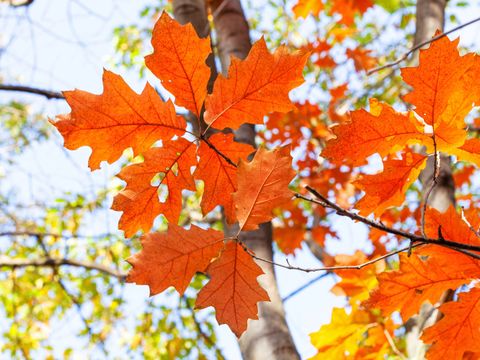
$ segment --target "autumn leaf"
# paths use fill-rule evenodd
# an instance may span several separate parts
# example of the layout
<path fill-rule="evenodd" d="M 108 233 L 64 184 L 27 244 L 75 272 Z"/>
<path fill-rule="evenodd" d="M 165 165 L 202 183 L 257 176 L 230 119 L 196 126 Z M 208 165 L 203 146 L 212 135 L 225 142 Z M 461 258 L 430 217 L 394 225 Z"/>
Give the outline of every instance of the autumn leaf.
<path fill-rule="evenodd" d="M 363 304 L 370 308 L 379 308 L 386 317 L 394 311 L 399 310 L 403 319 L 406 320 L 418 312 L 421 305 L 425 302 L 435 303 L 446 290 L 451 289 L 455 289 L 462 285 L 470 282 L 461 269 L 455 270 L 455 267 L 445 269 L 440 261 L 433 257 L 423 261 L 418 255 L 412 255 L 409 257 L 405 254 L 400 254 L 400 270 L 384 272 L 378 276 L 379 286 L 371 295 L 369 299 Z"/>
<path fill-rule="evenodd" d="M 439 308 L 444 316 L 439 322 L 426 329 L 421 339 L 428 344 L 433 344 L 429 349 L 427 353 L 428 360 L 459 359 L 464 359 L 463 355 L 467 352 L 480 352 L 480 288 L 474 288 L 466 293 L 460 293 L 458 301 L 445 303 Z"/>
<path fill-rule="evenodd" d="M 237 164 L 241 158 L 244 160 L 255 150 L 250 145 L 234 142 L 233 134 L 223 134 L 219 133 L 212 136 L 207 141 L 215 147 L 215 150 L 205 142 L 201 142 L 198 152 L 200 159 L 194 174 L 195 179 L 204 180 L 204 190 L 201 203 L 203 215 L 205 215 L 212 210 L 218 205 L 223 205 L 227 222 L 231 224 L 236 221 L 235 208 L 232 197 L 232 195 L 237 189 L 237 171 L 236 167 L 226 161 L 226 159 L 219 154 L 218 151 Z"/>
<path fill-rule="evenodd" d="M 71 150 L 86 146 L 91 147 L 92 151 L 89 161 L 90 170 L 98 169 L 101 161 L 114 162 L 121 156 L 124 150 L 131 147 L 136 155 L 143 153 L 157 141 L 170 139 L 175 135 L 179 136 L 185 133 L 186 124 L 183 118 L 176 115 L 173 104 L 169 101 L 165 103 L 160 98 L 156 92 L 148 83 L 140 95 L 131 90 L 121 77 L 105 69 L 103 76 L 104 92 L 100 95 L 95 95 L 81 90 L 65 91 L 64 96 L 72 110 L 70 114 L 58 116 L 56 121 L 52 122 L 64 138 L 64 146 Z"/>
<path fill-rule="evenodd" d="M 277 142 L 281 143 L 290 142 L 294 146 L 298 146 L 305 137 L 301 130 L 309 129 L 314 132 L 316 137 L 323 139 L 327 139 L 331 137 L 331 133 L 324 123 L 320 118 L 322 111 L 318 106 L 307 101 L 304 103 L 295 103 L 296 109 L 285 114 L 279 113 L 274 113 L 269 116 L 267 122 L 267 127 L 269 131 L 268 136 L 268 142 L 273 143 Z M 263 132 L 260 136 L 266 136 Z"/>
<path fill-rule="evenodd" d="M 153 224 L 154 219 L 160 214 L 164 214 L 170 223 L 177 223 L 182 207 L 182 190 L 195 190 L 195 184 L 189 168 L 196 164 L 195 145 L 184 138 L 180 138 L 176 140 L 165 141 L 162 147 L 154 147 L 145 152 L 143 162 L 125 167 L 117 176 L 128 184 L 115 198 L 111 209 L 123 212 L 119 222 L 119 228 L 124 231 L 126 237 L 130 237 L 139 230 L 149 231 Z M 167 192 L 165 202 L 160 202 L 159 191 L 163 185 Z M 152 180 L 159 174 L 158 184 L 152 186 Z"/>
<path fill-rule="evenodd" d="M 240 161 L 238 168 L 238 190 L 233 195 L 234 202 L 236 205 L 236 214 L 240 226 L 240 230 L 253 230 L 257 229 L 259 224 L 273 219 L 272 210 L 275 208 L 291 200 L 293 194 L 288 188 L 289 184 L 295 176 L 295 172 L 291 168 L 290 146 L 286 146 L 275 150 L 269 151 L 263 148 L 259 148 L 251 162 Z"/>
<path fill-rule="evenodd" d="M 150 296 L 157 294 L 172 286 L 182 295 L 185 291 L 196 272 L 205 272 L 212 259 L 218 256 L 223 246 L 224 233 L 211 229 L 205 230 L 193 225 L 188 230 L 174 224 L 169 224 L 167 232 L 149 233 L 141 236 L 142 250 L 138 253 L 128 258 L 127 261 L 133 266 L 128 275 L 127 282 L 135 283 L 141 285 L 148 285 L 150 289 Z"/>
<path fill-rule="evenodd" d="M 283 227 L 275 227 L 273 230 L 273 238 L 277 244 L 280 250 L 285 254 L 294 254 L 295 250 L 301 248 L 301 244 L 304 238 L 306 231 L 303 225 L 293 225 L 295 226 Z"/>
<path fill-rule="evenodd" d="M 367 162 L 366 158 L 373 154 L 377 153 L 382 157 L 400 150 L 409 144 L 417 142 L 431 142 L 431 139 L 423 133 L 423 127 L 415 118 L 411 113 L 403 114 L 397 112 L 387 104 L 377 103 L 374 99 L 370 106 L 375 109 L 370 113 L 364 110 L 358 110 L 351 113 L 351 120 L 342 124 L 332 128 L 334 134 L 336 138 L 328 141 L 326 146 L 321 155 L 333 163 L 339 165 L 346 163 L 355 166 L 365 165 Z"/>
<path fill-rule="evenodd" d="M 296 18 L 307 18 L 309 14 L 311 14 L 317 17 L 322 9 L 324 8 L 324 6 L 321 0 L 298 0 L 298 2 L 293 6 L 292 10 Z"/>
<path fill-rule="evenodd" d="M 376 66 L 377 62 L 375 58 L 370 55 L 371 51 L 372 50 L 368 50 L 359 48 L 353 49 L 347 49 L 346 52 L 347 57 L 353 60 L 355 68 L 357 72 L 362 71 L 367 71 Z"/>
<path fill-rule="evenodd" d="M 313 63 L 318 66 L 324 68 L 332 68 L 337 65 L 335 61 L 332 57 L 330 53 L 332 46 L 324 39 L 319 39 L 314 43 L 308 43 L 305 45 L 305 49 L 312 52 L 312 55 L 315 55 L 314 60 L 312 59 Z"/>
<path fill-rule="evenodd" d="M 145 61 L 147 67 L 162 81 L 162 85 L 175 97 L 175 102 L 178 106 L 182 106 L 193 112 L 196 116 L 200 117 L 202 106 L 207 94 L 207 85 L 210 75 L 210 70 L 205 61 L 211 52 L 210 37 L 200 39 L 190 23 L 183 26 L 171 18 L 167 13 L 163 12 L 160 18 L 154 26 L 152 37 L 153 54 L 146 56 Z"/>
<path fill-rule="evenodd" d="M 230 240 L 226 245 L 219 258 L 210 264 L 207 270 L 210 280 L 204 288 L 199 293 L 196 302 L 196 308 L 205 308 L 212 305 L 216 310 L 216 318 L 220 324 L 227 324 L 234 333 L 239 337 L 247 329 L 247 319 L 258 319 L 258 314 L 257 303 L 260 301 L 270 301 L 269 297 L 266 291 L 257 283 L 257 277 L 264 273 L 261 269 L 239 243 Z"/>
<path fill-rule="evenodd" d="M 348 26 L 353 25 L 355 16 L 357 14 L 362 14 L 369 8 L 374 4 L 369 0 L 334 0 L 332 3 L 331 12 L 343 15 L 339 22 Z"/>
<path fill-rule="evenodd" d="M 246 59 L 242 61 L 236 58 L 232 58 L 227 77 L 220 75 L 215 82 L 212 94 L 206 97 L 204 120 L 207 124 L 218 129 L 229 128 L 236 129 L 245 123 L 262 124 L 264 116 L 272 112 L 287 112 L 295 109 L 288 96 L 290 91 L 304 82 L 302 72 L 309 54 L 305 53 L 290 54 L 285 46 L 279 47 L 273 55 L 268 52 L 265 41 L 262 37 L 252 47 Z"/>
<path fill-rule="evenodd" d="M 403 159 L 395 159 L 389 158 L 383 162 L 383 171 L 373 175 L 362 175 L 359 179 L 354 182 L 354 185 L 365 192 L 364 197 L 356 204 L 356 208 L 359 209 L 361 214 L 366 216 L 373 213 L 378 217 L 389 207 L 400 206 L 404 201 L 406 191 L 410 186 L 418 177 L 421 171 L 426 165 L 426 157 L 407 150 L 403 155 Z"/>
<path fill-rule="evenodd" d="M 369 298 L 370 291 L 374 289 L 378 284 L 376 274 L 385 270 L 385 262 L 378 261 L 374 266 L 367 266 L 360 269 L 350 270 L 336 270 L 334 273 L 342 279 L 332 287 L 331 292 L 338 296 L 347 296 L 351 305 L 354 306 Z M 357 250 L 353 255 L 335 255 L 335 266 L 358 265 L 367 262 L 368 260 L 367 256 L 361 251 Z"/>
<path fill-rule="evenodd" d="M 444 238 L 461 244 L 480 246 L 480 240 L 458 213 L 452 205 L 444 213 L 432 208 L 427 209 L 425 217 L 425 231 L 426 235 L 432 238 L 437 238 L 439 235 L 439 231 Z M 431 244 L 418 249 L 418 254 L 434 257 L 438 263 L 442 263 L 441 267 L 447 271 L 464 271 L 465 277 L 476 278 L 480 278 L 480 261 L 472 257 L 451 249 L 445 247 L 441 247 Z M 470 218 L 471 224 L 474 228 L 478 228 L 480 221 L 478 216 Z"/>
<path fill-rule="evenodd" d="M 431 43 L 428 49 L 420 50 L 419 67 L 403 68 L 401 74 L 404 81 L 414 89 L 405 96 L 405 100 L 415 106 L 415 111 L 427 124 L 432 125 L 439 148 L 445 150 L 463 145 L 466 137 L 465 126 L 465 118 L 475 104 L 480 105 L 480 86 L 477 80 L 480 74 L 480 62 L 477 56 L 471 53 L 460 57 L 457 47 L 459 40 L 450 41 L 446 36 Z"/>
<path fill-rule="evenodd" d="M 327 235 L 328 235 L 335 239 L 338 239 L 338 236 L 336 232 L 331 229 L 331 228 L 324 225 L 319 225 L 315 227 L 311 230 L 311 234 L 312 240 L 322 247 L 324 248 Z"/>
<path fill-rule="evenodd" d="M 454 174 L 453 173 L 454 182 L 456 187 L 460 188 L 464 185 L 468 185 L 471 184 L 471 178 L 473 174 L 474 174 L 476 170 L 475 166 L 471 165 L 466 165 L 461 168 L 456 170 Z"/>
<path fill-rule="evenodd" d="M 361 310 L 352 310 L 352 314 L 347 314 L 346 309 L 337 308 L 333 308 L 332 315 L 330 323 L 322 326 L 317 332 L 310 334 L 311 342 L 318 352 L 312 359 L 341 359 L 345 358 L 345 353 L 353 355 L 358 351 L 365 334 L 372 325 L 376 326 L 375 321 L 367 311 Z"/>
<path fill-rule="evenodd" d="M 456 156 L 459 161 L 466 161 L 474 164 L 478 167 L 480 167 L 480 139 L 476 138 L 467 139 L 462 146 L 455 148 L 450 148 L 449 153 Z"/>

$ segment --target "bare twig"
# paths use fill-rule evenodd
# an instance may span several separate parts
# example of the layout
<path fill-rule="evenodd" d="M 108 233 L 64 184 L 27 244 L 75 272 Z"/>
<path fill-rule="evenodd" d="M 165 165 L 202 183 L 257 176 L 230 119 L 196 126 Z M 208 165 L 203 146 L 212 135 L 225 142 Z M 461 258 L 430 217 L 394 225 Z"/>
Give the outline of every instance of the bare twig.
<path fill-rule="evenodd" d="M 184 294 L 182 298 L 184 301 L 187 309 L 190 311 L 192 319 L 195 325 L 197 331 L 200 336 L 207 345 L 214 349 L 217 354 L 221 359 L 225 358 L 220 350 L 215 343 L 204 331 L 201 326 L 201 322 L 197 319 L 195 309 L 189 304 L 188 299 Z"/>
<path fill-rule="evenodd" d="M 470 252 L 480 252 L 480 246 L 466 244 L 439 238 L 435 239 L 421 236 L 405 231 L 389 227 L 381 223 L 369 219 L 344 209 L 332 202 L 312 188 L 306 185 L 307 190 L 320 200 L 311 199 L 299 194 L 295 194 L 296 197 L 330 208 L 336 211 L 337 214 L 343 216 L 348 217 L 353 220 L 358 221 L 377 229 L 408 239 L 413 243 L 424 244 L 433 244 L 461 252 L 476 259 L 480 259 L 480 255 L 475 254 Z M 469 253 L 467 253 L 459 250 L 465 250 Z"/>
<path fill-rule="evenodd" d="M 82 268 L 89 270 L 95 270 L 105 274 L 116 278 L 121 281 L 125 281 L 127 274 L 98 263 L 88 262 L 63 258 L 51 258 L 29 259 L 20 259 L 0 257 L 0 267 L 20 268 L 32 266 L 35 267 L 44 267 L 57 268 L 63 266 L 70 266 Z"/>
<path fill-rule="evenodd" d="M 220 156 L 229 164 L 236 168 L 237 166 L 237 164 L 227 156 L 224 154 L 209 141 L 205 135 L 205 133 L 200 136 L 200 140 L 204 141 L 208 146 Z"/>
<path fill-rule="evenodd" d="M 461 208 L 461 216 L 462 220 L 466 223 L 469 228 L 476 237 L 480 237 L 480 235 L 478 231 L 474 229 L 474 228 L 470 223 L 466 217 L 465 215 L 463 205 Z"/>
<path fill-rule="evenodd" d="M 413 47 L 408 51 L 401 56 L 401 57 L 394 61 L 378 67 L 372 69 L 367 72 L 367 76 L 377 72 L 390 67 L 393 67 L 405 60 L 413 53 L 421 48 L 426 45 L 436 41 L 446 36 L 451 33 L 461 29 L 474 23 L 480 21 L 480 16 L 466 23 L 460 25 L 445 32 L 435 36 L 431 39 L 423 42 Z"/>
<path fill-rule="evenodd" d="M 407 359 L 407 357 L 401 352 L 400 351 L 395 344 L 395 343 L 392 337 L 389 332 L 385 327 L 384 330 L 384 334 L 393 352 L 402 360 Z"/>
<path fill-rule="evenodd" d="M 16 237 L 25 236 L 38 238 L 39 237 L 45 237 L 62 238 L 66 240 L 71 239 L 86 239 L 90 238 L 97 239 L 116 236 L 115 234 L 109 233 L 94 235 L 75 234 L 69 235 L 54 233 L 45 232 L 27 231 L 6 231 L 4 232 L 0 232 L 0 237 Z"/>
<path fill-rule="evenodd" d="M 365 267 L 373 264 L 377 262 L 402 252 L 407 251 L 410 247 L 405 247 L 387 253 L 383 255 L 357 265 L 344 265 L 324 267 L 312 268 L 304 268 L 290 265 L 288 262 L 287 265 L 278 263 L 258 257 L 251 252 L 247 249 L 248 253 L 256 260 L 264 262 L 280 267 L 291 270 L 296 270 L 309 273 L 310 272 L 326 271 L 345 270 L 359 270 Z M 425 244 L 418 243 L 413 245 L 414 248 Z"/>
<path fill-rule="evenodd" d="M 39 95 L 46 97 L 48 99 L 65 99 L 64 95 L 62 93 L 50 90 L 37 88 L 26 86 L 21 85 L 5 84 L 0 84 L 0 90 L 6 91 L 21 92 Z"/>

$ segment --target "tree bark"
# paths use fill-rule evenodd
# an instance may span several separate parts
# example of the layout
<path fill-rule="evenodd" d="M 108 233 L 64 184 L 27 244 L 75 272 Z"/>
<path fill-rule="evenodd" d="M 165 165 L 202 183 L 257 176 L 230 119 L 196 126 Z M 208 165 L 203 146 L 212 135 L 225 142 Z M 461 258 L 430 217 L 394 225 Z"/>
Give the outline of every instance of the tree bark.
<path fill-rule="evenodd" d="M 428 40 L 435 34 L 436 30 L 440 30 L 443 31 L 445 19 L 445 9 L 447 0 L 418 0 L 416 7 L 416 27 L 414 41 L 414 46 Z"/>
<path fill-rule="evenodd" d="M 279 360 L 300 359 L 298 354 L 285 319 L 285 313 L 276 280 L 273 265 L 261 261 L 259 264 L 265 273 L 259 279 L 260 283 L 267 290 L 271 301 L 259 303 L 259 320 L 249 322 L 248 328 L 239 341 L 242 354 L 245 359 L 251 360 L 264 359 Z M 247 56 L 251 46 L 249 27 L 239 0 L 211 0 L 209 4 L 212 11 L 219 55 L 223 73 L 227 72 L 231 55 L 243 59 Z M 272 227 L 270 222 L 261 225 L 259 231 L 241 232 L 240 239 L 261 258 L 273 261 L 272 236 Z M 234 133 L 236 141 L 255 145 L 255 127 L 250 124 L 245 124 Z"/>
<path fill-rule="evenodd" d="M 445 19 L 445 8 L 448 0 L 418 0 L 416 7 L 416 30 L 414 40 L 414 46 L 428 40 L 434 35 L 437 30 L 443 31 Z M 424 328 L 433 324 L 438 320 L 438 313 L 432 305 L 424 304 L 421 309 L 419 315 L 407 321 L 407 331 L 406 340 L 409 359 L 425 359 L 426 346 L 420 339 L 420 335 Z M 428 205 L 442 212 L 446 211 L 450 206 L 455 204 L 455 187 L 452 173 L 450 156 L 440 154 L 440 170 L 437 179 L 437 183 L 433 189 L 428 199 Z M 426 167 L 419 176 L 423 186 L 423 196 L 425 197 L 433 182 L 435 170 L 435 161 L 433 157 L 429 157 Z M 451 298 L 453 292 L 447 291 L 442 296 L 441 302 L 444 302 Z"/>
<path fill-rule="evenodd" d="M 172 1 L 174 17 L 180 24 L 184 25 L 188 23 L 191 23 L 199 37 L 204 38 L 210 35 L 210 26 L 207 15 L 207 8 L 205 0 L 174 0 Z M 213 89 L 213 85 L 218 74 L 215 62 L 215 56 L 212 52 L 207 58 L 206 63 L 209 67 L 211 72 L 207 87 L 208 93 L 211 93 Z M 185 117 L 187 121 L 192 125 L 192 132 L 201 132 L 208 127 L 202 118 L 197 120 L 195 115 L 191 113 L 187 113 Z"/>

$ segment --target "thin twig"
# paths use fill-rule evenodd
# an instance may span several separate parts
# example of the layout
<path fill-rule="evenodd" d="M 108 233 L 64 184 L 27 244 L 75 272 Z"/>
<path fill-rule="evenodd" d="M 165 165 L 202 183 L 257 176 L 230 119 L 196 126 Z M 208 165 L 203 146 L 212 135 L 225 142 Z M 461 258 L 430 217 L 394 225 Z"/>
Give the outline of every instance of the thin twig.
<path fill-rule="evenodd" d="M 65 240 L 74 239 L 101 239 L 103 238 L 117 236 L 116 234 L 110 233 L 101 234 L 95 235 L 84 235 L 80 234 L 66 235 L 62 234 L 45 232 L 25 231 L 6 231 L 4 232 L 0 232 L 0 237 L 18 237 L 22 236 L 35 237 L 35 238 L 40 237 L 46 237 L 61 238 Z"/>
<path fill-rule="evenodd" d="M 369 219 L 344 209 L 332 202 L 309 186 L 304 187 L 316 197 L 321 200 L 311 199 L 299 194 L 295 194 L 295 196 L 331 209 L 335 210 L 338 215 L 348 217 L 353 220 L 359 221 L 374 228 L 409 239 L 412 243 L 427 244 L 433 244 L 459 251 L 458 249 L 476 252 L 480 252 L 480 246 L 472 245 L 439 238 L 435 239 L 421 236 L 405 231 L 389 227 L 381 223 Z M 471 256 L 477 259 L 480 259 L 480 255 L 468 253 L 467 255 Z"/>
<path fill-rule="evenodd" d="M 65 294 L 75 306 L 78 314 L 80 318 L 84 324 L 86 330 L 91 339 L 95 334 L 87 319 L 82 312 L 82 304 L 78 298 L 69 292 L 64 283 L 62 279 L 58 276 L 57 282 Z M 98 340 L 98 344 L 104 353 L 107 354 L 105 346 L 105 342 L 100 338 Z"/>
<path fill-rule="evenodd" d="M 252 257 L 253 258 L 259 261 L 265 262 L 270 264 L 276 266 L 291 270 L 296 270 L 309 273 L 310 272 L 326 271 L 347 270 L 359 270 L 364 267 L 368 266 L 392 256 L 408 250 L 410 247 L 405 247 L 387 253 L 383 255 L 357 265 L 344 265 L 324 267 L 312 268 L 304 268 L 295 266 L 282 264 L 272 261 L 258 257 L 251 252 L 247 248 L 247 250 Z M 418 243 L 413 245 L 414 248 L 425 244 Z"/>
<path fill-rule="evenodd" d="M 229 164 L 236 168 L 237 166 L 237 164 L 227 156 L 224 154 L 209 141 L 205 135 L 206 134 L 202 134 L 200 137 L 200 140 L 204 141 L 206 144 L 220 156 Z"/>
<path fill-rule="evenodd" d="M 0 257 L 0 267 L 22 268 L 31 266 L 36 267 L 48 267 L 55 268 L 63 266 L 69 266 L 83 268 L 89 270 L 95 270 L 105 274 L 116 278 L 120 281 L 125 281 L 127 274 L 97 263 L 75 260 L 64 258 L 52 258 L 28 259 L 20 259 Z"/>
<path fill-rule="evenodd" d="M 192 319 L 194 323 L 198 333 L 205 343 L 206 344 L 215 350 L 215 351 L 220 358 L 223 359 L 225 358 L 222 353 L 220 349 L 218 348 L 216 344 L 204 331 L 201 326 L 201 324 L 197 318 L 195 309 L 189 304 L 188 299 L 184 294 L 182 298 L 184 301 L 187 309 L 190 311 Z"/>
<path fill-rule="evenodd" d="M 463 205 L 461 208 L 461 216 L 462 220 L 466 223 L 469 228 L 476 237 L 480 237 L 480 235 L 478 231 L 474 229 L 474 228 L 470 223 L 466 217 L 465 215 Z"/>
<path fill-rule="evenodd" d="M 384 329 L 384 334 L 393 352 L 402 360 L 407 359 L 407 357 L 401 352 L 400 351 L 395 344 L 395 343 L 389 332 L 385 327 Z"/>
<path fill-rule="evenodd" d="M 421 48 L 426 45 L 436 41 L 446 36 L 451 33 L 461 29 L 474 23 L 480 21 L 480 16 L 466 23 L 462 24 L 443 33 L 435 36 L 429 40 L 423 42 L 413 47 L 408 51 L 401 56 L 401 57 L 394 61 L 378 67 L 372 69 L 367 72 L 367 75 L 370 75 L 386 68 L 393 67 L 405 60 L 413 53 Z"/>
<path fill-rule="evenodd" d="M 8 84 L 0 84 L 0 90 L 7 91 L 21 92 L 39 95 L 46 97 L 48 99 L 65 99 L 64 95 L 62 93 L 50 90 L 31 87 L 29 86 L 18 85 Z"/>

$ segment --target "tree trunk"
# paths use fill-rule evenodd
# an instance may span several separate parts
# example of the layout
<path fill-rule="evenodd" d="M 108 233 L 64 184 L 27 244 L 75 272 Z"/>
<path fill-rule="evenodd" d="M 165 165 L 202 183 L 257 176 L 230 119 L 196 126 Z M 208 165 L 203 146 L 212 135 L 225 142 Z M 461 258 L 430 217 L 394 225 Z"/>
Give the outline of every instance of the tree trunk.
<path fill-rule="evenodd" d="M 239 342 L 242 354 L 245 359 L 251 360 L 264 359 L 279 360 L 300 359 L 286 322 L 283 304 L 278 291 L 273 265 L 261 261 L 260 264 L 265 274 L 258 279 L 267 292 L 272 302 L 259 302 L 259 320 L 249 322 L 248 330 L 244 333 Z M 210 1 L 217 41 L 217 45 L 223 72 L 225 74 L 230 63 L 230 55 L 242 59 L 247 56 L 251 46 L 249 34 L 249 27 L 239 0 L 215 0 Z M 273 261 L 272 238 L 272 228 L 271 223 L 264 223 L 258 231 L 244 232 L 240 233 L 240 239 L 261 258 Z M 255 145 L 255 130 L 253 125 L 245 124 L 235 132 L 235 140 Z"/>
<path fill-rule="evenodd" d="M 418 0 L 416 8 L 416 28 L 414 40 L 414 46 L 428 40 L 435 34 L 436 30 L 443 31 L 445 19 L 445 9 L 447 0 Z"/>
<path fill-rule="evenodd" d="M 437 30 L 443 31 L 445 19 L 445 9 L 447 0 L 418 0 L 416 8 L 416 29 L 414 41 L 416 45 L 428 40 L 434 35 Z M 419 315 L 411 319 L 407 323 L 407 331 L 406 340 L 409 359 L 425 359 L 426 346 L 419 338 L 424 328 L 433 324 L 438 320 L 438 313 L 432 305 L 424 304 L 421 309 Z M 450 206 L 455 204 L 455 187 L 452 173 L 450 157 L 440 153 L 440 170 L 437 179 L 437 183 L 433 189 L 428 199 L 428 205 L 442 212 L 446 211 Z M 425 198 L 427 192 L 432 185 L 435 169 L 434 158 L 430 157 L 425 168 L 419 176 L 423 186 L 423 195 Z M 441 302 L 448 301 L 454 292 L 448 291 L 442 295 Z"/>
<path fill-rule="evenodd" d="M 204 0 L 173 0 L 173 9 L 174 17 L 181 25 L 191 23 L 196 31 L 199 37 L 204 38 L 210 35 L 210 27 L 207 16 L 207 8 Z M 217 72 L 214 55 L 213 53 L 209 55 L 206 61 L 211 70 L 211 73 L 207 87 L 209 93 L 212 91 L 214 82 L 217 76 Z"/>

